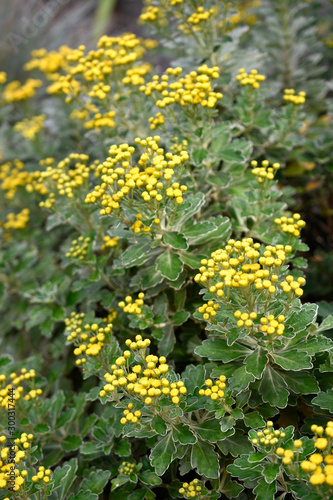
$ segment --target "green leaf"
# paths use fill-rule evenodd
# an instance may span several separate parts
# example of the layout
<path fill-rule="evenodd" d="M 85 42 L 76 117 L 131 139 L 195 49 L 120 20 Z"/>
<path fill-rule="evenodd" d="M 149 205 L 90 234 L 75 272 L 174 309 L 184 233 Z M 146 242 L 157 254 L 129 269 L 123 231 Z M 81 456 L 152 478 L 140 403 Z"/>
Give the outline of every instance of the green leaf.
<path fill-rule="evenodd" d="M 159 476 L 163 475 L 168 468 L 171 462 L 172 456 L 176 449 L 175 444 L 172 438 L 172 433 L 170 432 L 158 442 L 152 450 L 150 456 L 150 461 L 152 466 L 154 467 L 157 474 Z"/>
<path fill-rule="evenodd" d="M 306 304 L 302 306 L 301 311 L 294 311 L 289 318 L 285 322 L 286 327 L 292 327 L 295 333 L 302 331 L 311 324 L 315 322 L 317 316 L 318 306 L 315 304 Z"/>
<path fill-rule="evenodd" d="M 248 461 L 251 463 L 256 463 L 261 462 L 267 457 L 267 453 L 263 452 L 256 452 L 250 455 L 249 454 Z"/>
<path fill-rule="evenodd" d="M 151 485 L 155 486 L 161 484 L 162 482 L 161 478 L 157 476 L 157 474 L 151 471 L 144 471 L 138 475 L 140 481 L 147 485 Z"/>
<path fill-rule="evenodd" d="M 288 396 L 288 392 L 286 389 L 286 384 L 281 376 L 269 365 L 267 365 L 263 373 L 263 374 L 259 389 L 259 392 L 262 396 L 263 401 L 268 403 L 273 406 L 276 406 L 280 408 L 284 408 L 287 404 Z"/>
<path fill-rule="evenodd" d="M 296 350 L 290 350 L 288 351 L 281 351 L 278 353 L 271 353 L 271 356 L 277 364 L 286 370 L 299 371 L 305 369 L 309 369 L 313 367 L 310 356 L 305 354 L 306 353 Z"/>
<path fill-rule="evenodd" d="M 136 490 L 127 497 L 128 500 L 144 500 L 146 497 L 147 499 L 146 494 L 147 490 L 146 489 L 142 489 L 140 490 Z"/>
<path fill-rule="evenodd" d="M 253 481 L 257 479 L 262 478 L 262 472 L 263 468 L 260 464 L 256 466 L 251 465 L 251 468 L 244 468 L 240 466 L 237 465 L 238 460 L 235 460 L 234 464 L 228 465 L 227 467 L 227 471 L 233 476 L 235 476 L 244 481 L 244 480 L 249 479 Z"/>
<path fill-rule="evenodd" d="M 297 394 L 310 394 L 319 392 L 319 387 L 315 377 L 311 375 L 307 372 L 290 372 L 280 370 L 282 371 L 278 371 L 279 375 L 283 378 L 287 385 L 289 389 Z"/>
<path fill-rule="evenodd" d="M 259 413 L 255 411 L 251 412 L 249 412 L 244 414 L 244 423 L 249 427 L 254 429 L 265 426 L 265 421 Z"/>
<path fill-rule="evenodd" d="M 178 291 L 175 291 L 174 294 L 174 304 L 177 312 L 180 311 L 182 312 L 185 306 L 187 291 L 185 285 L 184 288 Z"/>
<path fill-rule="evenodd" d="M 165 232 L 163 235 L 163 240 L 166 245 L 170 245 L 172 247 L 176 249 L 180 249 L 185 250 L 189 247 L 188 246 L 186 239 L 182 234 L 175 231 L 168 231 L 170 232 Z"/>
<path fill-rule="evenodd" d="M 191 452 L 191 464 L 192 468 L 197 468 L 198 474 L 209 478 L 217 478 L 219 474 L 219 461 L 217 453 L 214 450 L 214 446 L 199 439 L 193 446 Z"/>
<path fill-rule="evenodd" d="M 56 423 L 55 428 L 57 429 L 62 427 L 67 424 L 68 425 L 73 419 L 76 413 L 76 412 L 75 408 L 67 408 L 60 416 L 57 420 Z"/>
<path fill-rule="evenodd" d="M 61 467 L 57 467 L 52 475 L 52 478 L 54 482 L 54 488 L 56 495 L 59 500 L 63 500 L 66 496 L 76 476 L 76 472 L 78 467 L 77 459 L 73 458 L 67 462 Z"/>
<path fill-rule="evenodd" d="M 178 423 L 180 424 L 174 425 L 173 426 L 172 433 L 173 431 L 173 437 L 174 441 L 178 441 L 182 444 L 186 445 L 187 444 L 193 444 L 197 441 L 195 436 L 193 434 L 188 426 L 182 423 Z"/>
<path fill-rule="evenodd" d="M 113 491 L 117 488 L 129 482 L 130 480 L 129 476 L 125 475 L 120 475 L 117 477 L 112 479 L 111 484 L 111 491 Z"/>
<path fill-rule="evenodd" d="M 203 386 L 205 379 L 205 371 L 202 365 L 193 366 L 195 365 L 187 365 L 185 372 L 183 372 L 182 376 L 182 380 L 183 380 L 187 389 L 187 394 L 193 394 L 196 388 L 200 388 Z"/>
<path fill-rule="evenodd" d="M 181 325 L 186 322 L 190 315 L 190 313 L 186 311 L 182 310 L 184 311 L 179 311 L 175 313 L 171 320 L 173 324 L 177 326 Z"/>
<path fill-rule="evenodd" d="M 257 379 L 261 378 L 262 374 L 267 362 L 267 358 L 266 351 L 260 347 L 257 347 L 255 351 L 251 354 L 245 358 L 246 371 L 254 375 Z"/>
<path fill-rule="evenodd" d="M 71 495 L 69 498 L 69 500 L 98 500 L 98 495 L 96 494 L 92 494 L 90 490 L 82 492 L 83 491 L 81 491 L 75 494 L 75 496 Z"/>
<path fill-rule="evenodd" d="M 209 239 L 209 234 L 218 228 L 212 220 L 208 220 L 206 221 L 201 221 L 191 226 L 187 229 L 183 231 L 185 236 L 189 239 L 189 243 L 192 245 L 196 243 L 204 242 L 205 240 Z"/>
<path fill-rule="evenodd" d="M 201 265 L 201 260 L 205 258 L 205 255 L 201 254 L 195 254 L 187 252 L 185 253 L 180 254 L 180 258 L 183 263 L 189 267 L 193 269 L 198 269 Z"/>
<path fill-rule="evenodd" d="M 263 472 L 266 482 L 270 484 L 271 483 L 275 480 L 278 475 L 280 471 L 280 464 L 267 463 L 269 464 L 265 464 Z"/>
<path fill-rule="evenodd" d="M 301 257 L 296 257 L 298 258 L 294 258 L 292 262 L 293 263 L 293 267 L 302 268 L 307 268 L 308 266 L 308 262 L 305 258 Z"/>
<path fill-rule="evenodd" d="M 272 116 L 272 110 L 268 109 L 264 109 L 257 113 L 256 113 L 253 121 L 253 125 L 258 126 L 256 127 L 263 128 L 268 127 L 272 125 L 271 114 Z"/>
<path fill-rule="evenodd" d="M 157 258 L 156 263 L 156 268 L 161 274 L 163 276 L 167 278 L 172 281 L 177 279 L 181 272 L 183 267 L 182 263 L 178 256 L 174 253 L 169 250 L 166 250 Z"/>
<path fill-rule="evenodd" d="M 89 476 L 84 478 L 80 487 L 82 491 L 88 490 L 92 493 L 97 494 L 103 493 L 102 492 L 109 479 L 111 472 L 107 470 L 97 469 L 99 470 L 93 470 L 89 475 Z"/>
<path fill-rule="evenodd" d="M 102 443 L 92 442 L 84 442 L 80 448 L 80 452 L 82 455 L 86 455 L 90 458 L 94 458 L 101 455 L 102 453 Z"/>
<path fill-rule="evenodd" d="M 235 424 L 235 419 L 229 415 L 221 419 L 221 429 L 223 433 L 227 432 L 233 428 Z"/>
<path fill-rule="evenodd" d="M 201 193 L 197 193 L 186 196 L 186 198 L 177 211 L 175 219 L 175 225 L 179 227 L 186 221 L 192 218 L 201 208 L 206 202 L 205 194 Z"/>
<path fill-rule="evenodd" d="M 197 149 L 192 152 L 192 157 L 193 161 L 196 166 L 200 166 L 202 162 L 207 156 L 208 152 L 207 153 L 207 149 L 201 148 L 202 149 Z"/>
<path fill-rule="evenodd" d="M 326 317 L 322 323 L 321 323 L 317 329 L 317 332 L 325 331 L 328 330 L 333 329 L 333 315 Z"/>
<path fill-rule="evenodd" d="M 231 178 L 230 174 L 223 172 L 219 172 L 215 174 L 210 174 L 207 179 L 207 181 L 211 184 L 216 186 L 225 188 L 229 185 Z"/>
<path fill-rule="evenodd" d="M 312 404 L 318 405 L 319 406 L 324 409 L 328 409 L 331 412 L 333 412 L 333 390 L 329 390 L 326 392 L 321 392 L 312 400 Z"/>
<path fill-rule="evenodd" d="M 240 493 L 244 490 L 244 487 L 240 484 L 235 481 L 233 481 L 231 479 L 227 480 L 223 487 L 222 493 L 228 497 L 229 498 L 234 498 L 239 497 Z M 220 499 L 220 496 L 216 497 Z"/>
<path fill-rule="evenodd" d="M 159 415 L 155 415 L 151 422 L 151 427 L 157 434 L 161 435 L 165 435 L 167 432 L 167 426 L 165 420 L 160 417 Z"/>
<path fill-rule="evenodd" d="M 205 340 L 201 346 L 199 346 L 195 349 L 195 353 L 203 357 L 207 357 L 211 360 L 218 360 L 227 363 L 251 353 L 249 349 L 241 345 L 233 344 L 233 346 L 228 346 L 226 339 L 213 338 L 215 339 L 211 339 Z"/>
<path fill-rule="evenodd" d="M 224 435 L 221 429 L 219 421 L 220 420 L 214 419 L 209 420 L 199 423 L 195 423 L 190 426 L 195 432 L 197 434 L 204 440 L 215 444 L 218 440 L 223 439 Z"/>
<path fill-rule="evenodd" d="M 8 355 L 4 355 L 0 357 L 0 368 L 4 367 L 5 366 L 13 361 L 12 357 Z"/>
<path fill-rule="evenodd" d="M 241 454 L 250 453 L 253 451 L 253 447 L 248 438 L 241 430 L 235 430 L 237 431 L 233 434 L 220 441 L 218 441 L 217 445 L 224 455 L 228 455 L 230 453 L 233 457 L 237 457 Z"/>
<path fill-rule="evenodd" d="M 82 442 L 82 440 L 80 436 L 71 435 L 73 436 L 68 436 L 62 440 L 61 444 L 64 451 L 68 452 L 73 451 L 77 449 L 81 446 Z"/>
<path fill-rule="evenodd" d="M 114 269 L 128 268 L 132 267 L 136 265 L 140 265 L 147 261 L 152 255 L 151 244 L 150 238 L 145 238 L 145 240 L 137 243 L 131 244 L 121 255 L 120 259 L 115 261 L 113 265 Z"/>
<path fill-rule="evenodd" d="M 228 388 L 232 390 L 233 392 L 237 394 L 242 391 L 248 388 L 249 384 L 256 378 L 253 375 L 248 373 L 245 366 L 241 366 L 241 367 L 234 371 L 233 375 L 228 379 Z"/>
<path fill-rule="evenodd" d="M 131 453 L 131 448 L 130 443 L 128 440 L 122 439 L 120 441 L 116 443 L 114 450 L 115 454 L 116 454 L 121 457 L 126 457 L 130 455 Z"/>
<path fill-rule="evenodd" d="M 50 432 L 50 430 L 51 430 L 49 425 L 42 423 L 41 424 L 37 424 L 34 428 L 34 432 L 37 434 L 44 434 Z"/>
<path fill-rule="evenodd" d="M 158 270 L 157 271 L 154 264 L 153 266 L 145 267 L 139 270 L 136 274 L 131 281 L 131 286 L 139 288 L 145 290 L 148 288 L 152 288 L 163 281 L 163 277 Z"/>
<path fill-rule="evenodd" d="M 244 161 L 244 157 L 242 151 L 236 148 L 235 148 L 232 144 L 227 146 L 221 151 L 217 154 L 218 158 L 220 158 L 225 161 L 232 162 L 240 162 Z"/>
<path fill-rule="evenodd" d="M 173 325 L 167 324 L 163 329 L 163 335 L 162 339 L 158 342 L 159 351 L 162 356 L 167 356 L 173 350 L 175 342 L 175 337 L 174 332 Z"/>
<path fill-rule="evenodd" d="M 263 478 L 259 480 L 258 484 L 254 490 L 253 490 L 256 495 L 256 500 L 274 500 L 275 494 L 276 492 L 277 486 L 276 482 L 273 482 L 269 484 L 268 485 L 264 478 Z"/>

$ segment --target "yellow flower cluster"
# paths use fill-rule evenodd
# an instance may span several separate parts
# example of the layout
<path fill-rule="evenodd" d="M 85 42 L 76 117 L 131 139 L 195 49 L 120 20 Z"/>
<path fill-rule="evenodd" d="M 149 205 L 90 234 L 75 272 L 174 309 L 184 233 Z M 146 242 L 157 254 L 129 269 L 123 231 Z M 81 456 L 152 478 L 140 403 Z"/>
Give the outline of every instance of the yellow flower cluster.
<path fill-rule="evenodd" d="M 155 117 L 150 117 L 149 120 L 151 130 L 155 130 L 158 127 L 164 125 L 165 121 L 165 119 L 161 112 L 157 112 L 159 113 L 156 113 Z"/>
<path fill-rule="evenodd" d="M 133 302 L 133 298 L 131 296 L 127 296 L 124 301 L 119 302 L 118 305 L 124 312 L 129 314 L 140 315 L 141 313 L 141 307 L 144 303 L 143 299 L 145 295 L 142 292 L 138 294 L 138 298 Z"/>
<path fill-rule="evenodd" d="M 208 379 L 205 381 L 206 389 L 200 389 L 199 391 L 199 395 L 204 396 L 210 397 L 213 401 L 215 401 L 220 398 L 220 399 L 224 397 L 224 390 L 226 386 L 225 382 L 227 378 L 223 375 L 221 375 L 217 381 L 216 379 L 215 384 L 212 379 Z"/>
<path fill-rule="evenodd" d="M 284 91 L 283 100 L 289 102 L 290 102 L 296 105 L 304 104 L 306 99 L 306 94 L 304 91 L 300 91 L 297 96 L 294 89 L 285 89 Z"/>
<path fill-rule="evenodd" d="M 188 141 L 184 139 L 183 139 L 181 143 L 179 143 L 179 139 L 177 136 L 173 136 L 175 137 L 172 137 L 172 141 L 174 141 L 174 143 L 170 148 L 171 152 L 179 154 L 182 151 L 187 151 L 188 149 Z"/>
<path fill-rule="evenodd" d="M 226 291 L 228 299 L 231 289 L 243 290 L 247 294 L 249 289 L 253 294 L 257 290 L 266 290 L 270 293 L 274 293 L 277 287 L 272 284 L 277 282 L 279 278 L 277 272 L 286 259 L 286 255 L 292 251 L 292 247 L 280 245 L 275 246 L 269 245 L 264 247 L 263 256 L 260 251 L 261 247 L 261 243 L 254 243 L 252 238 L 246 238 L 240 241 L 229 240 L 226 247 L 211 253 L 211 259 L 202 259 L 201 263 L 200 272 L 194 278 L 195 282 L 204 284 L 207 289 L 219 298 L 224 297 Z"/>
<path fill-rule="evenodd" d="M 66 101 L 70 102 L 73 98 L 78 96 L 83 93 L 103 101 L 111 91 L 111 85 L 110 74 L 112 73 L 113 81 L 117 80 L 120 82 L 124 79 L 123 83 L 130 83 L 136 85 L 140 84 L 143 80 L 143 76 L 150 70 L 150 65 L 146 64 L 139 66 L 134 66 L 135 63 L 142 58 L 146 50 L 156 46 L 156 42 L 149 40 L 145 40 L 138 38 L 133 34 L 128 33 L 118 37 L 113 37 L 103 36 L 98 42 L 96 50 L 91 50 L 85 55 L 86 46 L 82 45 L 76 49 L 69 52 L 66 56 L 66 75 L 60 75 L 48 89 L 48 93 L 63 93 L 67 96 Z M 50 54 L 48 56 L 52 58 Z"/>
<path fill-rule="evenodd" d="M 89 237 L 83 238 L 85 237 L 81 236 L 76 240 L 76 239 L 72 241 L 72 245 L 73 245 L 65 255 L 68 258 L 77 258 L 80 260 L 84 260 L 87 254 L 88 248 L 91 242 L 91 238 Z"/>
<path fill-rule="evenodd" d="M 149 22 L 153 22 L 159 19 L 161 12 L 159 8 L 155 6 L 149 5 L 141 12 L 139 19 L 139 22 L 144 23 Z"/>
<path fill-rule="evenodd" d="M 87 362 L 87 358 L 98 356 L 104 344 L 105 339 L 110 335 L 113 327 L 111 322 L 107 323 L 106 326 L 100 326 L 96 323 L 83 325 L 85 314 L 72 312 L 70 317 L 65 319 L 66 330 L 71 333 L 67 338 L 68 342 L 73 342 L 75 346 L 74 353 L 75 356 L 83 356 L 76 360 L 76 365 L 79 366 Z"/>
<path fill-rule="evenodd" d="M 243 313 L 239 310 L 238 310 L 234 312 L 234 316 L 237 320 L 238 318 L 237 325 L 238 327 L 242 327 L 244 326 L 250 329 L 253 325 L 253 321 L 257 318 L 257 313 L 255 312 L 247 313 Z"/>
<path fill-rule="evenodd" d="M 254 0 L 250 1 L 248 0 L 244 2 L 237 6 L 237 13 L 226 17 L 226 18 L 219 22 L 219 26 L 224 27 L 223 33 L 225 34 L 233 30 L 238 24 L 242 22 L 248 25 L 252 25 L 259 19 L 255 15 L 251 13 L 251 10 L 260 6 L 260 0 Z M 235 4 L 230 2 L 230 3 L 225 5 L 226 8 L 234 10 Z"/>
<path fill-rule="evenodd" d="M 124 461 L 123 463 L 122 461 L 121 467 L 119 470 L 119 472 L 125 475 L 131 476 L 135 468 L 135 464 L 128 462 Z"/>
<path fill-rule="evenodd" d="M 143 222 L 142 221 L 142 215 L 143 214 L 140 213 L 136 214 L 136 218 L 135 222 L 131 225 L 131 228 L 135 234 L 138 234 L 142 232 L 142 231 L 147 232 L 148 232 L 152 229 L 151 228 L 150 226 L 145 226 Z M 156 220 L 157 221 L 159 222 L 159 219 L 155 219 L 154 224 Z"/>
<path fill-rule="evenodd" d="M 202 487 L 199 485 L 199 481 L 198 479 L 194 479 L 189 483 L 185 482 L 179 490 L 179 494 L 185 495 L 185 498 L 201 498 Z"/>
<path fill-rule="evenodd" d="M 295 281 L 292 275 L 286 275 L 286 280 L 281 282 L 280 285 L 284 293 L 293 295 L 297 297 L 301 297 L 303 295 L 303 291 L 300 287 L 305 284 L 305 279 L 302 277 L 297 278 Z"/>
<path fill-rule="evenodd" d="M 99 130 L 99 129 L 108 127 L 110 128 L 115 126 L 115 122 L 113 118 L 115 117 L 115 113 L 114 111 L 110 111 L 104 114 L 100 113 L 96 113 L 92 119 L 84 123 L 84 127 L 87 129 L 92 129 Z"/>
<path fill-rule="evenodd" d="M 13 490 L 14 492 L 18 492 L 21 490 L 26 478 L 30 473 L 35 473 L 28 464 L 22 462 L 27 458 L 25 450 L 29 451 L 33 437 L 33 434 L 22 433 L 20 437 L 15 439 L 13 447 L 2 446 L 7 442 L 6 436 L 2 435 L 0 437 L 0 488 Z M 44 483 L 48 483 L 50 480 L 51 470 L 44 467 L 40 466 L 36 475 L 32 475 L 32 481 L 36 482 L 42 479 Z M 23 450 L 19 448 L 23 446 Z M 14 467 L 14 475 L 12 472 Z M 10 457 L 10 462 L 7 461 Z M 8 498 L 3 500 L 10 500 Z"/>
<path fill-rule="evenodd" d="M 211 300 L 206 304 L 203 304 L 202 306 L 198 308 L 198 312 L 203 315 L 203 319 L 208 320 L 215 317 L 219 309 L 219 305 L 217 303 L 213 303 L 215 302 Z"/>
<path fill-rule="evenodd" d="M 280 315 L 275 319 L 274 315 L 268 315 L 266 319 L 266 317 L 262 317 L 260 320 L 261 325 L 261 331 L 266 334 L 272 335 L 276 333 L 279 337 L 280 336 L 282 335 L 285 329 L 285 325 L 283 325 L 284 320 L 285 322 L 285 317 L 284 315 Z"/>
<path fill-rule="evenodd" d="M 310 483 L 315 486 L 326 483 L 330 486 L 333 486 L 333 458 L 332 449 L 333 427 L 333 421 L 329 421 L 324 429 L 322 426 L 312 425 L 310 430 L 316 434 L 315 447 L 321 452 L 312 454 L 309 458 L 301 463 L 302 470 L 310 476 L 309 479 Z M 322 437 L 324 435 L 327 437 Z"/>
<path fill-rule="evenodd" d="M 306 223 L 303 219 L 302 221 L 300 214 L 296 213 L 291 217 L 286 218 L 285 216 L 278 218 L 277 217 L 274 221 L 275 224 L 281 228 L 283 232 L 290 234 L 291 234 L 296 237 L 298 237 L 302 228 L 305 227 Z"/>
<path fill-rule="evenodd" d="M 267 448 L 272 448 L 278 444 L 280 438 L 284 438 L 286 434 L 282 431 L 278 430 L 274 430 L 272 421 L 267 421 L 266 426 L 263 430 L 256 432 L 257 438 L 252 439 L 252 443 L 257 446 L 260 445 Z"/>
<path fill-rule="evenodd" d="M 136 86 L 141 85 L 145 83 L 145 79 L 144 76 L 152 70 L 152 66 L 148 63 L 145 63 L 138 66 L 136 66 L 126 71 L 126 75 L 122 80 L 122 81 L 125 85 L 129 85 L 130 84 Z"/>
<path fill-rule="evenodd" d="M 35 373 L 34 369 L 27 370 L 26 368 L 22 368 L 19 374 L 14 372 L 9 375 L 10 381 L 7 381 L 7 378 L 5 374 L 0 374 L 0 406 L 8 408 L 8 404 L 13 398 L 16 402 L 23 397 L 24 393 L 24 388 L 22 384 L 23 383 L 30 380 L 34 384 Z M 39 388 L 28 391 L 24 398 L 27 401 L 34 399 L 42 394 L 42 390 Z"/>
<path fill-rule="evenodd" d="M 141 411 L 138 410 L 134 411 L 134 405 L 133 403 L 129 403 L 127 407 L 123 412 L 124 417 L 119 421 L 124 425 L 127 423 L 131 422 L 131 423 L 135 424 L 138 422 L 142 415 Z"/>
<path fill-rule="evenodd" d="M 45 186 L 37 181 L 41 172 L 29 172 L 24 169 L 24 163 L 17 159 L 14 160 L 3 163 L 0 167 L 0 174 L 1 188 L 5 193 L 5 197 L 8 199 L 13 199 L 19 187 L 25 187 L 28 192 L 32 192 L 34 189 L 42 194 L 46 194 L 46 190 Z"/>
<path fill-rule="evenodd" d="M 36 137 L 39 131 L 43 128 L 44 122 L 47 116 L 43 114 L 41 115 L 35 116 L 30 119 L 26 118 L 19 122 L 17 122 L 13 128 L 13 131 L 20 132 L 23 137 L 27 140 L 33 141 Z"/>
<path fill-rule="evenodd" d="M 8 230 L 12 229 L 13 230 L 24 229 L 29 221 L 29 217 L 30 211 L 27 207 L 17 214 L 11 213 L 10 212 L 7 216 L 7 221 L 3 223 L 3 225 L 4 229 Z"/>
<path fill-rule="evenodd" d="M 44 73 L 47 79 L 51 80 L 55 80 L 60 76 L 59 71 L 68 69 L 67 57 L 73 50 L 67 46 L 61 46 L 58 50 L 54 51 L 47 52 L 47 50 L 43 48 L 35 50 L 31 52 L 32 59 L 23 66 L 26 71 L 31 71 L 37 69 Z"/>
<path fill-rule="evenodd" d="M 256 69 L 252 69 L 249 74 L 246 72 L 244 68 L 242 68 L 238 70 L 240 74 L 236 76 L 236 80 L 240 82 L 241 85 L 245 86 L 250 85 L 255 89 L 261 88 L 260 87 L 260 83 L 258 82 L 262 82 L 266 80 L 264 75 L 260 75 Z"/>
<path fill-rule="evenodd" d="M 51 208 L 54 204 L 56 200 L 56 193 L 61 196 L 65 196 L 68 198 L 73 198 L 73 191 L 81 187 L 88 180 L 90 171 L 95 170 L 95 164 L 88 166 L 87 163 L 89 159 L 89 155 L 73 153 L 66 158 L 54 166 L 52 158 L 48 163 L 48 166 L 45 171 L 40 172 L 38 182 L 46 185 L 49 191 L 48 198 L 44 201 L 40 202 L 40 207 Z"/>
<path fill-rule="evenodd" d="M 115 237 L 111 238 L 111 237 L 107 235 L 102 239 L 104 239 L 104 243 L 101 247 L 102 252 L 103 251 L 108 249 L 113 248 L 117 246 L 119 242 L 119 237 Z"/>
<path fill-rule="evenodd" d="M 10 103 L 28 99 L 32 97 L 36 94 L 37 89 L 42 85 L 42 81 L 37 79 L 28 79 L 25 83 L 21 85 L 20 81 L 13 81 L 7 84 L 2 93 L 2 98 L 5 103 Z"/>
<path fill-rule="evenodd" d="M 143 340 L 141 335 L 136 335 L 134 342 L 129 339 L 126 340 L 126 345 L 131 350 L 125 350 L 122 356 L 118 357 L 114 364 L 111 367 L 112 373 L 106 373 L 104 377 L 107 383 L 100 392 L 100 396 L 104 398 L 113 393 L 117 394 L 118 389 L 129 396 L 134 395 L 147 406 L 151 405 L 156 406 L 160 397 L 169 396 L 173 404 L 178 405 L 181 395 L 185 395 L 187 391 L 183 381 L 171 382 L 164 376 L 169 372 L 169 367 L 164 356 L 159 357 L 145 353 L 150 344 L 150 339 Z M 129 413 L 126 412 L 126 416 L 122 418 L 121 423 L 125 424 L 129 421 L 136 423 L 136 418 L 140 418 L 134 414 L 128 418 Z M 130 359 L 134 353 L 134 358 L 144 364 L 137 364 L 131 367 L 129 359 Z"/>
<path fill-rule="evenodd" d="M 258 166 L 258 162 L 254 159 L 251 163 L 252 170 L 252 174 L 257 177 L 257 182 L 262 183 L 267 179 L 268 181 L 273 180 L 276 172 L 280 167 L 280 163 L 274 163 L 271 168 L 269 163 L 268 160 L 263 160 L 261 163 L 261 167 Z"/>
<path fill-rule="evenodd" d="M 111 307 L 107 316 L 102 319 L 103 323 L 113 323 L 116 318 L 117 318 L 118 314 L 116 310 L 112 307 Z"/>
<path fill-rule="evenodd" d="M 281 457 L 282 459 L 282 463 L 285 465 L 290 465 L 293 459 L 295 454 L 293 453 L 295 452 L 290 449 L 285 449 L 281 447 L 278 447 L 275 452 L 277 456 Z M 302 446 L 302 442 L 301 440 L 297 440 L 293 443 L 296 448 L 301 448 Z"/>
<path fill-rule="evenodd" d="M 0 74 L 0 84 L 2 84 L 6 83 L 7 79 L 7 74 L 5 72 L 1 71 Z"/>
<path fill-rule="evenodd" d="M 167 69 L 165 74 L 160 77 L 156 74 L 152 80 L 139 88 L 146 96 L 150 96 L 154 93 L 157 93 L 156 102 L 156 106 L 162 109 L 175 103 L 185 107 L 191 105 L 196 105 L 200 104 L 203 107 L 214 108 L 217 101 L 223 97 L 221 93 L 213 91 L 212 86 L 212 80 L 219 78 L 219 68 L 216 66 L 210 68 L 205 64 L 196 69 L 198 71 L 193 71 L 183 77 L 179 77 L 183 71 L 181 67 Z"/>
<path fill-rule="evenodd" d="M 190 33 L 192 28 L 195 31 L 200 31 L 203 27 L 204 22 L 213 16 L 216 16 L 217 12 L 217 8 L 215 7 L 209 9 L 205 11 L 203 6 L 199 6 L 196 11 L 191 14 L 187 19 L 186 23 L 178 25 L 178 29 L 186 33 Z"/>
<path fill-rule="evenodd" d="M 93 191 L 86 196 L 85 204 L 100 203 L 103 207 L 100 212 L 101 215 L 111 214 L 113 210 L 119 209 L 121 200 L 137 198 L 151 204 L 152 208 L 157 212 L 159 203 L 166 197 L 173 198 L 179 205 L 183 200 L 182 195 L 188 187 L 173 184 L 172 180 L 176 170 L 181 168 L 184 163 L 188 160 L 189 156 L 187 152 L 183 151 L 178 155 L 167 153 L 158 144 L 160 140 L 159 136 L 142 139 L 136 138 L 135 142 L 141 146 L 144 152 L 140 156 L 137 166 L 133 166 L 132 158 L 136 148 L 127 144 L 115 145 L 111 146 L 107 160 L 97 167 L 96 175 L 101 175 L 102 184 L 95 187 Z"/>
<path fill-rule="evenodd" d="M 40 466 L 36 475 L 33 475 L 31 479 L 32 479 L 33 482 L 37 482 L 39 480 L 43 479 L 44 483 L 48 483 L 50 480 L 50 476 L 52 471 L 49 469 L 45 469 L 45 467 L 44 466 Z"/>
<path fill-rule="evenodd" d="M 284 333 L 285 327 L 282 323 L 286 320 L 284 315 L 280 315 L 275 319 L 274 315 L 268 315 L 266 319 L 264 316 L 260 318 L 260 330 L 265 334 L 273 335 L 275 333 L 280 336 Z M 256 320 L 258 316 L 256 312 L 246 313 L 239 310 L 234 312 L 234 316 L 237 320 L 237 327 L 245 327 L 250 329 L 256 326 L 252 320 Z"/>
<path fill-rule="evenodd" d="M 0 437 L 0 443 L 1 447 L 0 456 L 0 488 L 12 488 L 15 492 L 19 492 L 28 474 L 28 470 L 22 466 L 22 462 L 26 455 L 25 450 L 29 449 L 30 445 L 29 441 L 33 440 L 33 435 L 31 434 L 22 433 L 20 438 L 14 439 L 14 447 L 10 448 L 6 446 L 3 446 L 7 440 L 6 436 L 2 435 Z M 14 465 L 15 467 L 15 471 L 14 475 L 10 473 Z M 19 450 L 19 444 L 23 445 L 24 450 Z M 11 460 L 8 463 L 9 456 Z"/>

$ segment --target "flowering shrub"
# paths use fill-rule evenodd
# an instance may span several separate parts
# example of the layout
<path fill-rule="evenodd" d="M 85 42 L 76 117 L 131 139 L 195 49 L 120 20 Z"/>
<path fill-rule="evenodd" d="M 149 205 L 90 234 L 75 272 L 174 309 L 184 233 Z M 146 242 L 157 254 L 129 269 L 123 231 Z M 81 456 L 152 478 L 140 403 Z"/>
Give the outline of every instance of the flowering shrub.
<path fill-rule="evenodd" d="M 333 9 L 327 2 L 285 2 L 234 1 L 146 0 L 139 20 L 153 38 L 142 38 L 130 33 L 115 37 L 103 36 L 94 48 L 63 46 L 53 51 L 35 50 L 25 65 L 26 82 L 9 81 L 4 67 L 0 74 L 0 190 L 1 218 L 0 283 L 2 326 L 2 349 L 0 359 L 0 499 L 73 499 L 124 498 L 131 500 L 175 498 L 272 500 L 276 499 L 329 500 L 333 495 L 332 303 L 306 303 L 308 247 L 300 237 L 318 229 L 307 220 L 308 210 L 301 183 L 289 182 L 293 167 L 309 182 L 312 169 L 330 190 L 332 140 L 329 133 L 332 107 L 330 77 L 327 34 L 312 29 L 318 19 L 317 4 Z M 169 51 L 167 68 L 151 63 L 162 45 Z M 330 218 L 326 201 L 319 197 L 325 214 Z M 300 38 L 292 44 L 293 28 Z"/>

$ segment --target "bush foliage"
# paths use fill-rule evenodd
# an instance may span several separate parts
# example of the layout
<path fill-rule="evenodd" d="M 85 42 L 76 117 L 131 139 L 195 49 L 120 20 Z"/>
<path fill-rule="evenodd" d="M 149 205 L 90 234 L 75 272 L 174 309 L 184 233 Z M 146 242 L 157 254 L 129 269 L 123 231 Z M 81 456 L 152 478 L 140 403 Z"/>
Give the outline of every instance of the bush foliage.
<path fill-rule="evenodd" d="M 95 48 L 62 46 L 54 51 L 34 50 L 25 65 L 26 81 L 7 81 L 6 71 L 0 73 L 1 220 L 0 283 L 1 302 L 0 413 L 0 498 L 77 500 L 108 499 L 151 500 L 155 498 L 329 500 L 333 494 L 333 409 L 332 303 L 306 303 L 302 289 L 315 301 L 331 295 L 328 244 L 332 231 L 328 200 L 332 187 L 331 84 L 332 41 L 328 12 L 332 13 L 332 2 L 246 1 L 146 0 L 139 20 L 151 38 L 141 38 L 129 32 L 117 37 L 103 36 Z M 163 70 L 158 58 L 162 50 L 170 62 Z M 306 284 L 307 255 L 310 259 L 310 289 Z M 302 230 L 310 247 L 300 239 Z M 322 278 L 324 290 L 317 289 Z"/>

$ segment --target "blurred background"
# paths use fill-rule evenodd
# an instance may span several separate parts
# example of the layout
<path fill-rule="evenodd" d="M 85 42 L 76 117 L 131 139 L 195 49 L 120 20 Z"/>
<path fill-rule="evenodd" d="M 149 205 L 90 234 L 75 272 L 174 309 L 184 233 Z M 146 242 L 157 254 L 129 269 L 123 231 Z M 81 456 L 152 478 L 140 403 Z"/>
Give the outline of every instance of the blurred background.
<path fill-rule="evenodd" d="M 52 51 L 62 45 L 67 45 L 74 47 L 84 43 L 87 47 L 93 46 L 101 35 L 117 35 L 125 31 L 140 34 L 140 27 L 136 23 L 142 8 L 142 0 L 11 0 L 7 2 L 1 0 L 0 5 L 0 70 L 5 69 L 8 75 L 8 80 L 22 78 L 24 73 L 23 66 L 30 58 L 31 51 L 42 47 Z"/>

